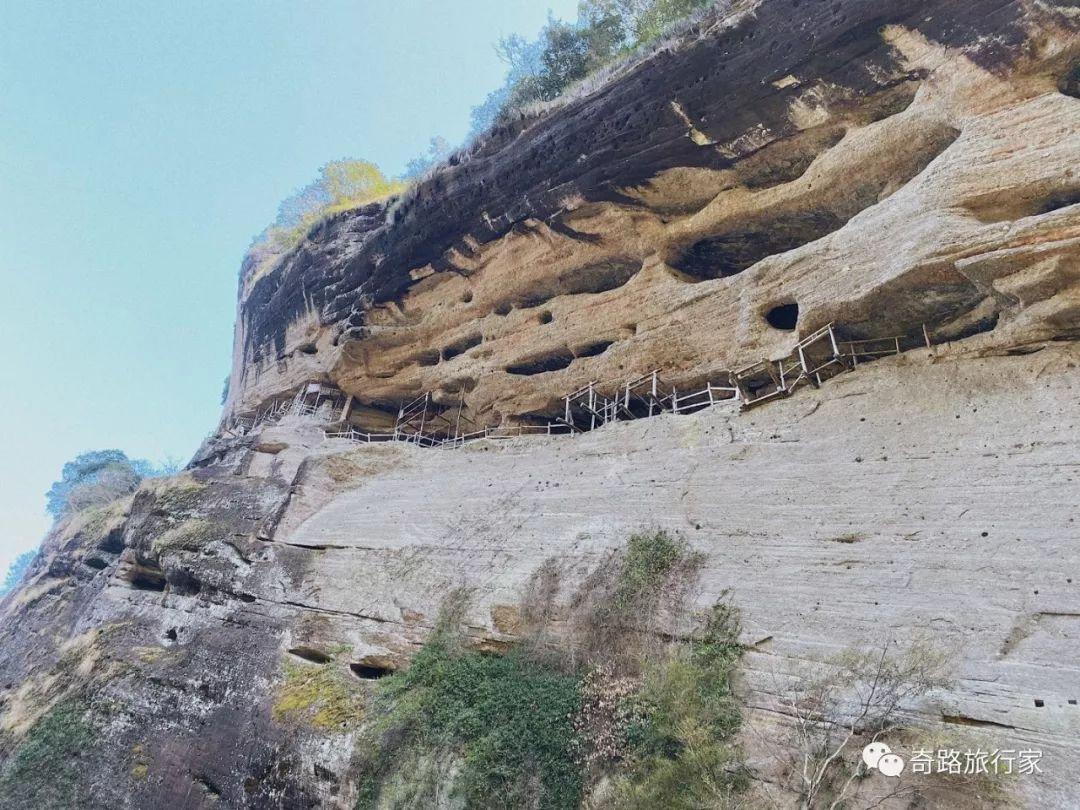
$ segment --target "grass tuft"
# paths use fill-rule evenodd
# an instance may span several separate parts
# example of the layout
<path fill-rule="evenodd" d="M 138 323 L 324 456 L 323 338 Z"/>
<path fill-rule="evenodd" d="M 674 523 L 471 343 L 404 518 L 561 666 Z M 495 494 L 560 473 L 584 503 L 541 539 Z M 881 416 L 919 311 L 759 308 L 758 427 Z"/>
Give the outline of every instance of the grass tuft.
<path fill-rule="evenodd" d="M 350 681 L 350 676 L 332 662 L 325 664 L 313 664 L 284 661 L 284 680 L 279 686 L 277 698 L 272 708 L 273 719 L 279 723 L 301 723 L 322 731 L 344 731 L 355 727 L 363 720 L 365 713 L 365 698 L 361 686 Z"/>

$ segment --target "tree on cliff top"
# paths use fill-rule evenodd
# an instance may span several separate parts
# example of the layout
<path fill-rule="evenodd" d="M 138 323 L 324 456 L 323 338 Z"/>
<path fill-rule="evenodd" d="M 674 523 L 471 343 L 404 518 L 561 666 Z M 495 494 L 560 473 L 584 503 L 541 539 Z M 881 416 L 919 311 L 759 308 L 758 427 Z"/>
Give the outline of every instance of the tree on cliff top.
<path fill-rule="evenodd" d="M 401 193 L 407 187 L 404 182 L 387 178 L 373 162 L 356 159 L 341 159 L 325 163 L 316 179 L 281 202 L 275 220 L 253 243 L 252 253 L 257 254 L 260 270 L 270 260 L 295 247 L 318 221 L 337 212 L 359 207 Z"/>
<path fill-rule="evenodd" d="M 131 459 L 122 451 L 113 449 L 83 452 L 63 466 L 60 479 L 53 483 L 46 495 L 46 510 L 56 519 L 80 510 L 110 502 L 133 492 L 144 478 L 173 474 L 179 470 L 181 464 L 170 459 L 158 467 L 144 459 Z"/>
<path fill-rule="evenodd" d="M 38 549 L 35 549 L 24 552 L 13 560 L 10 565 L 3 581 L 0 585 L 0 597 L 4 596 L 14 589 L 22 579 L 27 570 L 36 558 L 38 553 Z"/>
<path fill-rule="evenodd" d="M 606 65 L 658 39 L 673 26 L 686 20 L 709 6 L 717 4 L 718 0 L 581 0 L 578 7 L 578 19 L 571 23 L 550 17 L 537 39 L 530 41 L 518 35 L 503 38 L 496 46 L 497 53 L 508 66 L 503 86 L 491 92 L 483 103 L 473 108 L 470 135 L 474 137 L 489 129 L 504 112 L 536 103 L 554 100 L 570 87 Z"/>

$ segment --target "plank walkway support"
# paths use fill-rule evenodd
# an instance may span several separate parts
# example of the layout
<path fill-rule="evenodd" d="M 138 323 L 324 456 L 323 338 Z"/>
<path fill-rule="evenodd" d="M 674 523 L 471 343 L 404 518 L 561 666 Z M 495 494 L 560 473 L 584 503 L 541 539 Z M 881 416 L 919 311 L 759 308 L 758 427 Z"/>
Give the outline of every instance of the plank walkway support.
<path fill-rule="evenodd" d="M 782 383 L 775 364 L 768 360 L 762 360 L 731 373 L 730 378 L 731 386 L 738 390 L 743 410 L 778 397 L 786 396 L 789 392 Z"/>
<path fill-rule="evenodd" d="M 644 418 L 664 413 L 685 414 L 722 403 L 737 403 L 743 410 L 791 394 L 805 383 L 818 387 L 832 377 L 857 368 L 860 359 L 865 362 L 881 357 L 901 354 L 910 335 L 839 341 L 832 321 L 799 340 L 790 354 L 778 360 L 761 360 L 727 374 L 727 386 L 706 382 L 703 388 L 683 393 L 660 378 L 659 368 L 625 381 L 589 382 L 563 397 L 563 415 L 543 425 L 507 425 L 479 428 L 465 414 L 465 389 L 461 388 L 456 406 L 439 404 L 429 391 L 400 406 L 392 433 L 368 433 L 357 430 L 346 423 L 356 398 L 314 382 L 301 387 L 294 397 L 272 401 L 260 411 L 234 417 L 223 431 L 241 436 L 288 414 L 315 414 L 322 403 L 345 399 L 340 421 L 347 424 L 341 431 L 323 433 L 325 437 L 360 442 L 402 441 L 424 447 L 457 447 L 476 439 L 498 440 L 535 435 L 572 435 L 597 428 L 614 421 Z M 922 323 L 922 341 L 930 349 L 933 345 L 929 329 Z M 306 402 L 309 395 L 316 394 L 314 403 Z"/>

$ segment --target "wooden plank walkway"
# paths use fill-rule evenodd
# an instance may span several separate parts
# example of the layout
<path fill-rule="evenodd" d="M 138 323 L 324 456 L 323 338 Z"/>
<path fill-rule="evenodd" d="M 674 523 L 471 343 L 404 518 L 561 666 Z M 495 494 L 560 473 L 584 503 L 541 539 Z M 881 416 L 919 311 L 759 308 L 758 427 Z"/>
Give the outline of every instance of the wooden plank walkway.
<path fill-rule="evenodd" d="M 708 382 L 686 393 L 665 382 L 659 368 L 626 381 L 592 381 L 564 396 L 563 414 L 544 425 L 515 425 L 479 428 L 464 415 L 464 391 L 455 407 L 436 402 L 430 392 L 400 406 L 392 432 L 362 432 L 351 426 L 337 431 L 324 431 L 325 439 L 342 439 L 358 443 L 401 442 L 423 447 L 458 447 L 475 440 L 500 440 L 532 436 L 572 435 L 597 429 L 609 423 L 651 417 L 662 413 L 687 414 L 720 404 L 735 404 L 744 410 L 790 395 L 806 384 L 817 388 L 836 375 L 857 369 L 859 363 L 903 353 L 906 336 L 840 341 L 833 323 L 829 323 L 799 341 L 790 355 L 778 360 L 762 360 L 728 373 L 724 385 Z M 273 402 L 257 413 L 235 417 L 223 432 L 240 437 L 286 416 L 316 416 L 321 406 L 345 404 L 338 421 L 346 422 L 354 398 L 325 384 L 311 383 L 301 386 L 294 397 Z M 930 335 L 924 324 L 919 345 L 932 346 Z"/>

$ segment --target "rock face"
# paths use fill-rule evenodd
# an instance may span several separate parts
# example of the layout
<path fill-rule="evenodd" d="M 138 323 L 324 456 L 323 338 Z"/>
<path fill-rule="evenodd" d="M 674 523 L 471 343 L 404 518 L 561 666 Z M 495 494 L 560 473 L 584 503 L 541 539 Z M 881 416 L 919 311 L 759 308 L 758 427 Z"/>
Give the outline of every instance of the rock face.
<path fill-rule="evenodd" d="M 458 585 L 474 593 L 465 622 L 476 646 L 496 650 L 516 640 L 518 606 L 532 576 L 545 565 L 558 570 L 557 609 L 611 548 L 646 526 L 678 532 L 705 555 L 698 604 L 728 598 L 742 613 L 748 749 L 765 781 L 774 777 L 752 736 L 785 720 L 776 683 L 839 650 L 928 634 L 954 661 L 954 685 L 908 708 L 913 719 L 951 736 L 979 732 L 984 747 L 1041 749 L 1043 774 L 1015 779 L 1009 791 L 1025 807 L 1076 807 L 1080 607 L 1080 396 L 1080 112 L 1076 8 L 1057 2 L 791 2 L 745 5 L 701 25 L 604 84 L 499 130 L 400 200 L 334 216 L 267 274 L 242 276 L 228 417 L 246 413 L 313 380 L 330 381 L 355 398 L 357 425 L 378 424 L 403 401 L 428 390 L 486 425 L 547 418 L 565 393 L 592 379 L 622 379 L 659 367 L 673 383 L 696 383 L 757 359 L 786 355 L 800 336 L 832 320 L 848 338 L 929 333 L 936 345 L 878 361 L 775 404 L 744 412 L 723 404 L 691 416 L 660 415 L 577 435 L 438 448 L 325 439 L 319 415 L 287 418 L 242 437 L 215 436 L 181 477 L 148 482 L 130 499 L 57 524 L 24 585 L 0 605 L 0 782 L 4 807 L 353 807 L 358 788 L 352 766 L 364 695 L 376 677 L 404 666 L 430 633 L 442 598 Z M 937 807 L 964 806 L 969 797 L 946 794 Z"/>
<path fill-rule="evenodd" d="M 562 396 L 590 380 L 624 380 L 659 367 L 677 384 L 691 384 L 766 357 L 786 356 L 797 338 L 832 320 L 848 338 L 920 334 L 924 324 L 937 341 L 992 332 L 988 344 L 1016 344 L 1076 334 L 1077 294 L 1071 261 L 1077 236 L 1078 152 L 1075 9 L 1043 3 L 894 2 L 815 4 L 768 2 L 708 21 L 596 92 L 579 94 L 548 115 L 508 124 L 383 212 L 374 207 L 328 221 L 271 273 L 246 282 L 240 303 L 230 412 L 243 413 L 310 378 L 329 379 L 365 404 L 389 411 L 427 390 L 447 404 L 462 401 L 474 422 L 494 424 L 554 416 Z M 789 321 L 770 324 L 769 312 L 786 305 Z"/>

